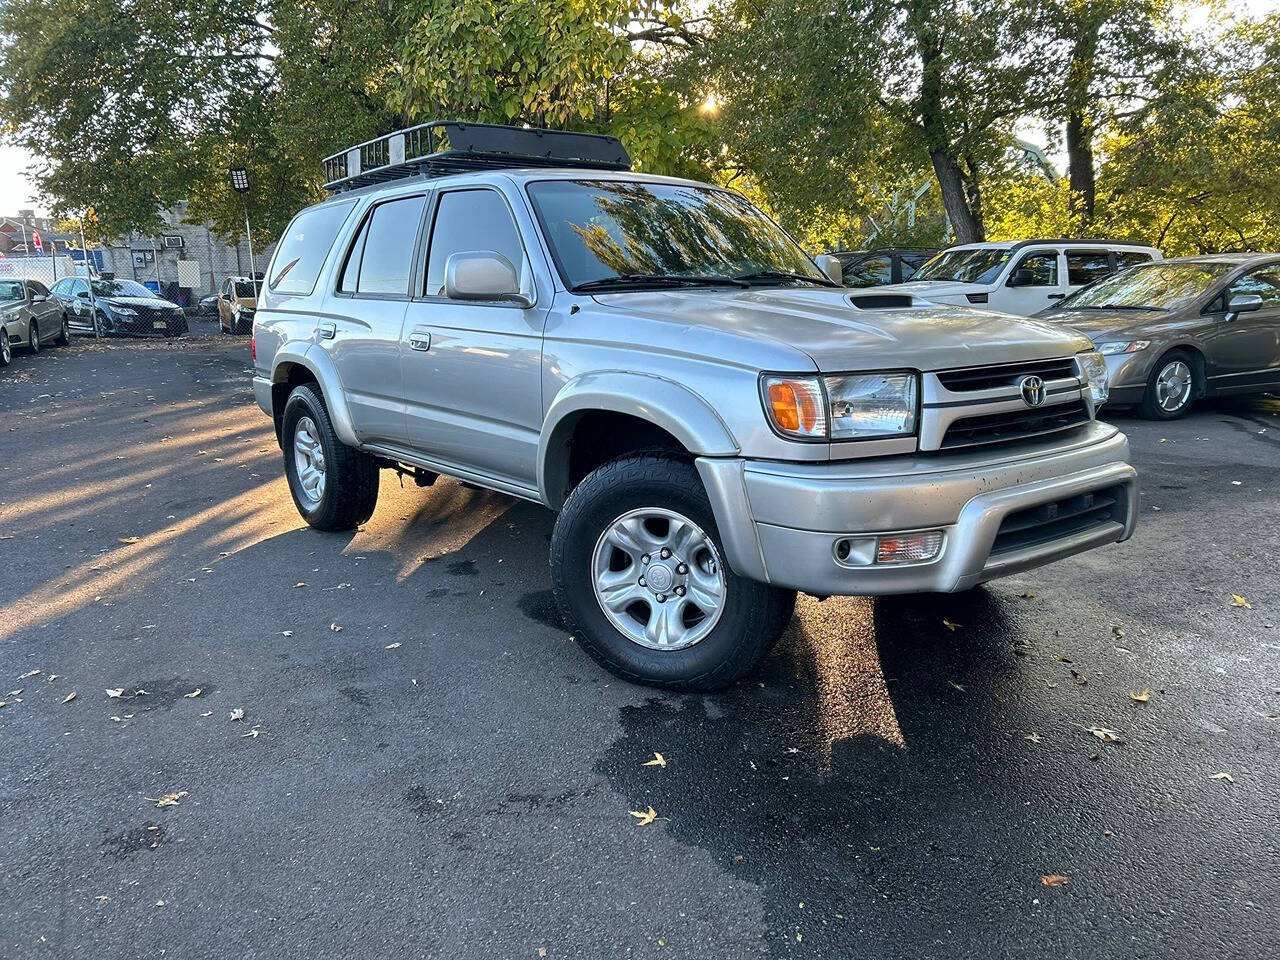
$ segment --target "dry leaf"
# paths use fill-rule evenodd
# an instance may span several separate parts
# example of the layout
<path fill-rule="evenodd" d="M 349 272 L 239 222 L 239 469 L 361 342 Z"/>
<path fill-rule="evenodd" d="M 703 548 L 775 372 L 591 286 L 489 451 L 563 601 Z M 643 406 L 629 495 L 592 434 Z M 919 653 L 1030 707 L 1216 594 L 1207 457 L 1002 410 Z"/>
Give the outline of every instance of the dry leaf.
<path fill-rule="evenodd" d="M 944 627 L 953 632 L 962 625 L 957 623 L 951 622 L 947 618 L 943 618 L 942 623 Z"/>
<path fill-rule="evenodd" d="M 144 798 L 150 801 L 154 802 L 157 807 L 164 807 L 179 806 L 182 798 L 188 795 L 188 791 L 183 790 L 166 794 L 159 798 Z"/>
<path fill-rule="evenodd" d="M 1070 664 L 1074 661 L 1060 654 L 1054 656 L 1054 658 L 1056 661 L 1067 664 Z"/>
<path fill-rule="evenodd" d="M 1051 875 L 1041 875 L 1041 881 L 1043 885 L 1051 887 L 1060 887 L 1068 883 L 1068 877 L 1061 875 L 1051 874 Z"/>
<path fill-rule="evenodd" d="M 247 737 L 257 738 L 260 734 L 260 731 L 258 727 L 254 727 L 246 733 L 241 735 L 242 738 Z"/>
<path fill-rule="evenodd" d="M 642 766 L 653 766 L 664 767 L 668 764 L 661 753 L 655 751 L 652 759 L 643 763 Z"/>
<path fill-rule="evenodd" d="M 1118 638 L 1122 638 L 1126 636 L 1124 629 L 1119 626 L 1113 626 L 1113 634 Z"/>
<path fill-rule="evenodd" d="M 1075 683 L 1080 686 L 1084 686 L 1088 684 L 1088 679 L 1080 674 L 1080 673 L 1073 668 L 1070 671 Z"/>
<path fill-rule="evenodd" d="M 656 811 L 651 805 L 644 811 L 629 811 L 630 815 L 636 818 L 637 822 L 636 826 L 642 827 L 651 824 L 657 817 Z"/>
<path fill-rule="evenodd" d="M 73 691 L 66 696 L 62 702 L 63 704 L 68 703 L 75 699 L 77 695 L 75 691 Z"/>
<path fill-rule="evenodd" d="M 295 584 L 295 589 L 305 588 L 308 585 L 304 582 L 299 582 Z"/>
<path fill-rule="evenodd" d="M 287 631 L 282 631 L 282 636 L 287 637 L 291 637 L 294 635 L 294 631 L 290 630 L 285 630 Z"/>
<path fill-rule="evenodd" d="M 197 688 L 190 693 L 182 695 L 185 698 L 192 699 L 200 696 L 203 692 L 202 688 Z"/>
<path fill-rule="evenodd" d="M 955 689 L 964 693 L 967 689 L 965 685 L 958 683 L 954 681 L 948 680 L 948 684 Z"/>
<path fill-rule="evenodd" d="M 330 624 L 331 631 L 336 632 L 342 632 L 343 628 L 335 622 Z"/>
<path fill-rule="evenodd" d="M 1036 595 L 1032 591 L 1028 591 L 1021 594 L 1021 598 L 1026 599 L 1034 599 Z"/>
<path fill-rule="evenodd" d="M 1251 603 L 1243 596 L 1236 594 L 1232 594 L 1232 605 L 1238 607 L 1252 609 Z"/>
<path fill-rule="evenodd" d="M 1125 742 L 1116 731 L 1095 726 L 1091 726 L 1084 729 L 1089 733 L 1093 735 L 1103 742 L 1110 744 L 1122 744 Z"/>
<path fill-rule="evenodd" d="M 385 647 L 385 649 L 391 650 L 399 648 L 402 644 L 399 642 L 393 642 Z"/>
<path fill-rule="evenodd" d="M 124 692 L 123 688 L 107 688 L 105 691 L 109 698 L 121 698 Z"/>
<path fill-rule="evenodd" d="M 1231 774 L 1224 772 L 1219 772 L 1210 777 L 1211 780 L 1224 780 L 1230 783 L 1235 783 L 1234 779 Z"/>
<path fill-rule="evenodd" d="M 230 713 L 229 717 L 231 721 L 239 721 L 243 720 L 245 716 L 245 712 L 243 708 L 234 708 Z"/>
<path fill-rule="evenodd" d="M 201 717 L 207 717 L 211 716 L 213 712 L 211 709 L 200 714 Z"/>
<path fill-rule="evenodd" d="M 19 679 L 24 680 L 34 676 L 40 673 L 42 669 L 38 668 L 27 672 L 21 675 Z"/>
<path fill-rule="evenodd" d="M 1033 732 L 1025 735 L 1024 739 L 1036 744 L 1040 744 L 1042 741 L 1042 737 L 1037 733 Z"/>
<path fill-rule="evenodd" d="M 1150 699 L 1151 693 L 1150 689 L 1144 689 L 1142 692 L 1130 691 L 1129 695 L 1132 701 L 1140 703 L 1147 703 Z"/>
<path fill-rule="evenodd" d="M 136 536 L 130 536 L 132 537 L 119 538 L 119 542 L 123 544 L 135 544 L 140 542 L 140 538 Z"/>
<path fill-rule="evenodd" d="M 546 947 L 540 947 L 538 951 L 538 955 L 540 958 L 544 958 L 548 956 L 548 951 Z"/>

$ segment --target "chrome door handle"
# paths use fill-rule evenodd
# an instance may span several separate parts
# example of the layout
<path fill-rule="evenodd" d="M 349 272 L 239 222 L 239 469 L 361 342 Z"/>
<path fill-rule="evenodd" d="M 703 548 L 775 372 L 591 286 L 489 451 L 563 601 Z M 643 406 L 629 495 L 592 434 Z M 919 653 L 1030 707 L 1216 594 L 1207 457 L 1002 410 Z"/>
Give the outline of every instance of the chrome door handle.
<path fill-rule="evenodd" d="M 431 344 L 431 336 L 429 332 L 418 333 L 416 332 L 410 334 L 408 339 L 411 349 L 418 351 L 428 351 Z"/>
<path fill-rule="evenodd" d="M 336 335 L 336 324 L 332 322 L 325 322 L 318 325 L 318 334 L 321 339 L 333 339 Z"/>

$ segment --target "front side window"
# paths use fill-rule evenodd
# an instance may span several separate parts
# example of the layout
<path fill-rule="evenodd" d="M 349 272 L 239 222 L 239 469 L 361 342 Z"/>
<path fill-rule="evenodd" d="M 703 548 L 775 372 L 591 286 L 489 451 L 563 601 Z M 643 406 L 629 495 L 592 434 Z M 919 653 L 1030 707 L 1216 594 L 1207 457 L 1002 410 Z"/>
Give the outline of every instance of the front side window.
<path fill-rule="evenodd" d="M 1029 255 L 1023 258 L 1019 263 L 1013 276 L 1025 281 L 1019 284 L 1022 286 L 1058 286 L 1058 258 L 1056 252 L 1043 252 Z"/>
<path fill-rule="evenodd" d="M 1230 265 L 1217 263 L 1186 263 L 1154 262 L 1115 274 L 1073 294 L 1061 301 L 1060 307 L 1071 309 L 1124 309 L 1135 310 L 1150 309 L 1173 310 L 1189 304 L 1208 292 L 1209 287 L 1231 269 Z"/>
<path fill-rule="evenodd" d="M 1069 284 L 1073 286 L 1086 285 L 1112 274 L 1108 253 L 1104 251 L 1068 251 L 1066 254 Z"/>
<path fill-rule="evenodd" d="M 444 296 L 445 269 L 449 257 L 456 253 L 491 251 L 504 256 L 515 268 L 518 279 L 524 275 L 524 249 L 516 226 L 505 198 L 493 189 L 451 191 L 443 194 L 439 201 L 432 231 L 424 291 L 427 296 Z"/>
<path fill-rule="evenodd" d="M 587 284 L 616 287 L 692 283 L 735 285 L 755 281 L 778 283 L 808 282 L 828 287 L 831 283 L 786 233 L 744 197 L 725 190 L 689 184 L 645 182 L 630 180 L 551 180 L 529 184 L 528 192 L 563 281 L 573 290 Z"/>
<path fill-rule="evenodd" d="M 303 211 L 290 224 L 275 253 L 270 271 L 270 290 L 282 294 L 307 296 L 313 291 L 320 272 L 339 231 L 353 208 L 354 202 L 334 204 L 326 204 Z"/>
<path fill-rule="evenodd" d="M 1262 298 L 1262 309 L 1267 310 L 1280 307 L 1280 264 L 1272 264 L 1251 271 L 1232 283 L 1226 292 L 1226 302 L 1229 303 L 1231 298 L 1238 295 L 1256 295 Z"/>
<path fill-rule="evenodd" d="M 912 281 L 942 281 L 976 283 L 994 283 L 1011 257 L 1011 250 L 984 248 L 943 251 L 928 262 L 912 277 Z"/>
<path fill-rule="evenodd" d="M 892 267 L 891 258 L 887 255 L 876 255 L 850 261 L 842 269 L 842 279 L 845 286 L 854 287 L 868 287 L 892 283 Z"/>
<path fill-rule="evenodd" d="M 914 278 L 921 266 L 930 258 L 924 254 L 903 254 L 900 259 L 902 280 L 906 281 Z"/>
<path fill-rule="evenodd" d="M 33 280 L 27 281 L 30 292 L 33 298 L 37 296 L 50 296 L 50 291 L 41 282 Z"/>
<path fill-rule="evenodd" d="M 420 195 L 390 201 L 377 205 L 366 219 L 350 249 L 339 287 L 340 292 L 408 296 L 413 254 L 426 198 Z"/>

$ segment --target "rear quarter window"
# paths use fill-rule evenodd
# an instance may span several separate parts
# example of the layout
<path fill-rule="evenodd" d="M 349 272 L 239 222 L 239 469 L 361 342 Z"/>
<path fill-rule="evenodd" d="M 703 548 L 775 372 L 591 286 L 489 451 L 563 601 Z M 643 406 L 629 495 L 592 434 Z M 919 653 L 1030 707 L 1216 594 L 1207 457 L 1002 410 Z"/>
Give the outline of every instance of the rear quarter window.
<path fill-rule="evenodd" d="M 314 289 L 320 272 L 339 231 L 354 207 L 354 202 L 324 205 L 303 211 L 291 222 L 277 248 L 269 273 L 271 291 L 275 293 L 308 296 Z"/>

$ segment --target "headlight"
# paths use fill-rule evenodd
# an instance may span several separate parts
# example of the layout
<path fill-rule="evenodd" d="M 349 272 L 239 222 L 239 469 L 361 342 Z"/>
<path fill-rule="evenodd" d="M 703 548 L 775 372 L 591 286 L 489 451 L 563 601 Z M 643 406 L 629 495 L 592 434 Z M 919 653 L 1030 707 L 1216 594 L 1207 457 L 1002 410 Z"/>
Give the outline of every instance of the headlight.
<path fill-rule="evenodd" d="M 114 307 L 110 307 L 111 312 L 123 317 L 132 317 L 137 315 L 137 311 L 126 307 L 112 306 Z"/>
<path fill-rule="evenodd" d="M 1097 351 L 1106 356 L 1137 352 L 1147 348 L 1151 342 L 1147 340 L 1134 340 L 1132 341 L 1108 342 L 1095 344 Z"/>
<path fill-rule="evenodd" d="M 1095 407 L 1102 405 L 1107 401 L 1109 394 L 1108 369 L 1103 354 L 1096 350 L 1078 353 L 1077 355 L 1082 375 L 1089 389 L 1092 400 Z"/>
<path fill-rule="evenodd" d="M 777 430 L 784 435 L 801 439 L 857 440 L 913 435 L 916 428 L 918 376 L 907 372 L 886 372 L 810 377 L 766 377 L 763 386 L 766 412 Z"/>

